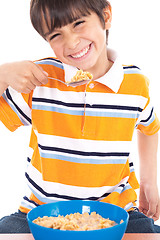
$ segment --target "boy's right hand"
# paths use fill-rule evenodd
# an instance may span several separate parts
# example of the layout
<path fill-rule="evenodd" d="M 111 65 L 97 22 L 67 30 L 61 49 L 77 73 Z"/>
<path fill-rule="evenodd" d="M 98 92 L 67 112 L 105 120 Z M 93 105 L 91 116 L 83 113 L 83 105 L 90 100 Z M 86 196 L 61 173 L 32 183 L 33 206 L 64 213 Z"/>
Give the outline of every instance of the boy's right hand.
<path fill-rule="evenodd" d="M 38 65 L 30 61 L 23 61 L 21 62 L 7 63 L 0 66 L 0 89 L 6 90 L 7 87 L 10 86 L 17 91 L 21 93 L 29 93 L 37 87 L 35 86 L 41 86 L 42 84 L 46 84 L 48 81 L 48 74 Z"/>

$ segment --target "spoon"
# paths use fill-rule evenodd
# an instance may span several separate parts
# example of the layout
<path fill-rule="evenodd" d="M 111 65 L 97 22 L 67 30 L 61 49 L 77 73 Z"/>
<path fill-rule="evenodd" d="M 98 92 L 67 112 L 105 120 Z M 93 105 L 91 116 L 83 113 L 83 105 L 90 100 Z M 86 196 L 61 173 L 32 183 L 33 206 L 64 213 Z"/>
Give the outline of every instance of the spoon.
<path fill-rule="evenodd" d="M 89 82 L 91 80 L 83 80 L 76 82 L 74 82 L 66 83 L 58 79 L 50 77 L 47 78 L 54 80 L 55 80 L 64 84 L 67 86 L 76 87 L 82 85 L 83 85 Z"/>

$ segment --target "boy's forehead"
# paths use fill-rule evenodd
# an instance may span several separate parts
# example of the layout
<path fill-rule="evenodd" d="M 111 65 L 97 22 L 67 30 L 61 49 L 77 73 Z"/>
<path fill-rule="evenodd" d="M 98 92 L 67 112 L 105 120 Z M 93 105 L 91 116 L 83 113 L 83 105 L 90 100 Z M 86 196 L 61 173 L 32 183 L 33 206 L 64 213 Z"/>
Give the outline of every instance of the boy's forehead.
<path fill-rule="evenodd" d="M 71 18 L 65 21 L 63 20 L 58 19 L 58 21 L 57 21 L 57 17 L 53 15 L 52 16 L 47 8 L 46 11 L 47 12 L 41 12 L 41 16 L 42 20 L 41 22 L 43 31 L 44 33 L 44 37 L 45 37 L 52 33 L 54 30 L 59 29 L 62 27 L 81 19 L 81 18 L 85 17 L 91 13 L 87 14 L 84 14 L 79 12 L 78 14 L 74 13 Z M 57 23 L 58 22 L 58 25 Z"/>

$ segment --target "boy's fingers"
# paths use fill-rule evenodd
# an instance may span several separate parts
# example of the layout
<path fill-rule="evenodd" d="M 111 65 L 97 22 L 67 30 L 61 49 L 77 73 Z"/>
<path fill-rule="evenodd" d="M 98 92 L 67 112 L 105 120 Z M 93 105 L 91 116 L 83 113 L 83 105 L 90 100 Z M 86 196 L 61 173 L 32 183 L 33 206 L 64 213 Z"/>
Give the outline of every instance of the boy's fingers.
<path fill-rule="evenodd" d="M 48 82 L 48 73 L 43 70 L 43 68 L 42 68 L 38 65 L 34 63 L 33 64 L 34 68 L 33 66 L 34 71 L 33 69 L 33 74 L 35 78 L 33 82 L 34 83 L 39 86 L 39 84 L 40 82 L 40 85 L 45 84 Z"/>
<path fill-rule="evenodd" d="M 153 220 L 156 221 L 160 218 L 157 216 L 153 216 Z"/>
<path fill-rule="evenodd" d="M 36 86 L 40 86 L 45 83 L 40 82 L 34 75 L 32 79 L 33 80 L 31 80 L 33 85 L 36 87 Z"/>
<path fill-rule="evenodd" d="M 30 81 L 26 81 L 26 79 L 23 80 L 25 81 L 21 82 L 23 83 L 17 86 L 13 86 L 15 87 L 13 88 L 19 92 L 24 93 L 29 93 L 33 90 L 35 89 L 36 85 L 34 84 Z"/>
<path fill-rule="evenodd" d="M 34 63 L 30 61 L 26 61 L 28 62 L 24 62 L 26 69 L 26 70 L 25 74 L 21 75 L 24 76 L 20 78 L 20 82 L 18 87 L 17 88 L 19 92 L 25 93 L 29 93 L 37 87 L 35 86 L 41 86 L 42 84 L 46 84 L 48 81 L 47 73 L 43 71 L 43 69 L 41 67 Z"/>
<path fill-rule="evenodd" d="M 143 212 L 143 208 L 139 205 L 139 211 L 142 212 Z"/>
<path fill-rule="evenodd" d="M 151 218 L 156 214 L 156 210 L 157 206 L 155 203 L 150 203 L 149 205 L 149 209 L 147 213 L 147 216 Z"/>
<path fill-rule="evenodd" d="M 44 75 L 48 77 L 48 73 L 45 71 L 43 69 L 40 65 L 36 64 L 36 65 L 44 74 Z"/>
<path fill-rule="evenodd" d="M 157 206 L 155 215 L 153 216 L 153 220 L 156 221 L 159 219 L 160 215 L 160 207 L 158 203 L 158 206 Z"/>
<path fill-rule="evenodd" d="M 32 90 L 28 88 L 27 88 L 23 91 L 20 92 L 22 93 L 29 94 Z"/>

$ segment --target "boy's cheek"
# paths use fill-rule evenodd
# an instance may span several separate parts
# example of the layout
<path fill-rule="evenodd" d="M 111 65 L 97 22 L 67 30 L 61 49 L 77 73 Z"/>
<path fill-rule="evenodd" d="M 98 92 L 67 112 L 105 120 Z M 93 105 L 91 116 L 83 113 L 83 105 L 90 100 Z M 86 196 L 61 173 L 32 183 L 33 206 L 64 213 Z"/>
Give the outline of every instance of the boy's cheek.
<path fill-rule="evenodd" d="M 56 56 L 56 57 L 60 58 L 57 56 L 61 56 L 61 53 L 60 48 L 56 48 L 56 47 L 50 44 L 50 46 Z"/>

